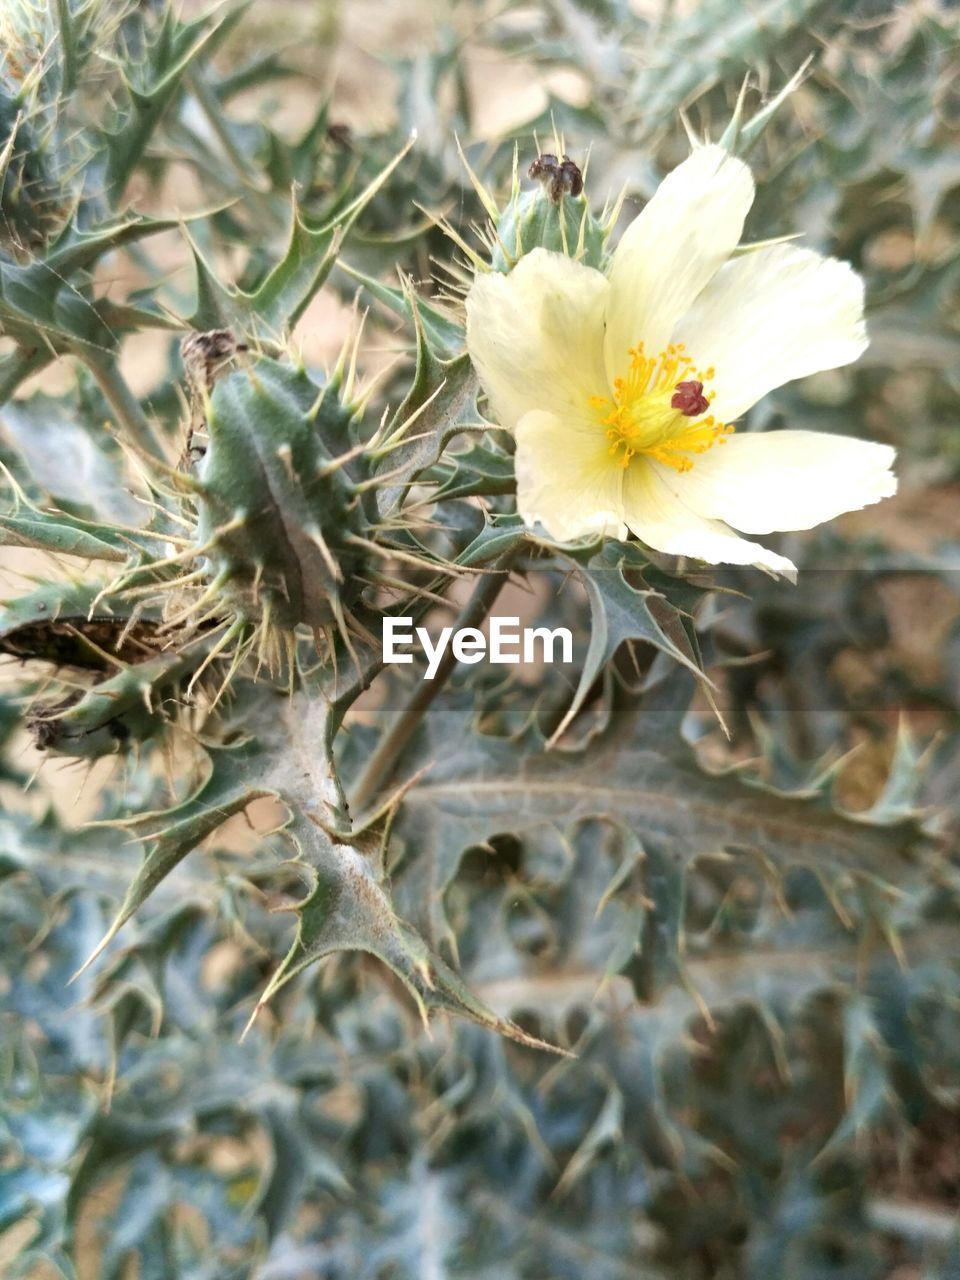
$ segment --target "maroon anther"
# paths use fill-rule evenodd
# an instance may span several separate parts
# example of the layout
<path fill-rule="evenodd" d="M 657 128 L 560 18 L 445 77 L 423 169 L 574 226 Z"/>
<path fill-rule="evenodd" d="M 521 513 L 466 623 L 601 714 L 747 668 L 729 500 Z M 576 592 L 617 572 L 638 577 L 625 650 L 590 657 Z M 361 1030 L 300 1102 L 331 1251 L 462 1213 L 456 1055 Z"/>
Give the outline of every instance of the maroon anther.
<path fill-rule="evenodd" d="M 675 392 L 671 399 L 671 407 L 680 410 L 685 416 L 694 417 L 701 415 L 709 408 L 709 401 L 703 394 L 703 382 L 691 380 L 681 382 L 676 385 Z"/>

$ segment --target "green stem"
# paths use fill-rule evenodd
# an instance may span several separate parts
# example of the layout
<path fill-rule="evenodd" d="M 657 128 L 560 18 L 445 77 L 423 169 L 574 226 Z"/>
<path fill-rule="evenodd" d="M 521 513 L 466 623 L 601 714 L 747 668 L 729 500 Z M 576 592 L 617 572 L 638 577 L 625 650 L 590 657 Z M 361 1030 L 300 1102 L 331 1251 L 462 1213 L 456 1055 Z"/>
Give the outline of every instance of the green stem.
<path fill-rule="evenodd" d="M 60 92 L 65 97 L 75 91 L 77 80 L 77 52 L 76 37 L 68 0 L 56 0 L 56 7 L 62 59 L 62 81 Z"/>
<path fill-rule="evenodd" d="M 398 762 L 399 755 L 448 679 L 456 664 L 456 658 L 451 644 L 444 652 L 433 679 L 419 684 L 406 705 L 373 751 L 351 795 L 351 808 L 355 813 L 364 810 L 389 779 Z M 464 628 L 478 627 L 488 615 L 509 575 L 509 570 L 516 552 L 515 547 L 501 556 L 482 575 L 469 599 L 460 611 L 454 624 L 454 632 Z"/>
<path fill-rule="evenodd" d="M 48 347 L 39 345 L 35 348 L 19 347 L 0 361 L 0 406 L 10 399 L 18 387 L 24 380 L 47 364 L 54 358 Z"/>
<path fill-rule="evenodd" d="M 90 370 L 115 416 L 137 446 L 145 452 L 161 460 L 165 457 L 163 448 L 139 403 L 120 371 L 118 364 L 112 357 L 86 350 L 76 352 Z"/>

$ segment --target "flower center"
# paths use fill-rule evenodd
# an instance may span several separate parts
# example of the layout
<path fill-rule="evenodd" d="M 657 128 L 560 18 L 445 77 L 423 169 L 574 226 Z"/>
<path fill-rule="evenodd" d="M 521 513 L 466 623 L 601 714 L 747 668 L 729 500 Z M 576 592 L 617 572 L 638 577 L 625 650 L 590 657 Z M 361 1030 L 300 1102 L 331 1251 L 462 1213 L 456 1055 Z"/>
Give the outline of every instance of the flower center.
<path fill-rule="evenodd" d="M 703 372 L 695 368 L 682 343 L 671 345 L 654 357 L 646 356 L 642 343 L 628 350 L 629 362 L 626 377 L 615 379 L 613 397 L 591 396 L 589 402 L 611 442 L 610 453 L 623 468 L 628 467 L 632 458 L 640 453 L 684 473 L 694 465 L 692 455 L 701 454 L 733 432 L 734 427 L 716 421 L 713 415 L 704 416 L 715 393 L 704 393 L 704 385 L 714 377 L 713 367 Z"/>

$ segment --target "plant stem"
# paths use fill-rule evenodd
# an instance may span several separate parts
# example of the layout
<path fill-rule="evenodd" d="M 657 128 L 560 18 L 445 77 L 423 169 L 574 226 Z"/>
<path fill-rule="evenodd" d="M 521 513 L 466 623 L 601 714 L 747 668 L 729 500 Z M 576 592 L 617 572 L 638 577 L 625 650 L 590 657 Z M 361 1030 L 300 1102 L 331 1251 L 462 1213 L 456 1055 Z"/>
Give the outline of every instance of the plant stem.
<path fill-rule="evenodd" d="M 376 747 L 354 789 L 351 798 L 352 812 L 361 812 L 390 778 L 398 761 L 399 755 L 432 703 L 444 686 L 456 664 L 452 644 L 443 653 L 433 680 L 420 682 L 410 699 Z M 472 594 L 459 613 L 454 624 L 454 635 L 458 629 L 479 626 L 487 617 L 509 575 L 509 569 L 516 553 L 515 547 L 495 561 L 481 577 Z"/>
<path fill-rule="evenodd" d="M 77 78 L 77 45 L 68 0 L 56 0 L 56 9 L 62 59 L 62 82 L 60 92 L 65 97 L 75 91 Z"/>
<path fill-rule="evenodd" d="M 133 442 L 142 450 L 163 461 L 165 455 L 162 446 L 135 396 L 121 373 L 115 360 L 111 357 L 84 351 L 77 353 L 88 367 L 118 420 L 129 434 Z"/>
<path fill-rule="evenodd" d="M 0 360 L 0 405 L 6 403 L 13 395 L 20 383 L 54 359 L 49 349 L 41 345 L 31 349 L 19 347 L 8 355 Z"/>

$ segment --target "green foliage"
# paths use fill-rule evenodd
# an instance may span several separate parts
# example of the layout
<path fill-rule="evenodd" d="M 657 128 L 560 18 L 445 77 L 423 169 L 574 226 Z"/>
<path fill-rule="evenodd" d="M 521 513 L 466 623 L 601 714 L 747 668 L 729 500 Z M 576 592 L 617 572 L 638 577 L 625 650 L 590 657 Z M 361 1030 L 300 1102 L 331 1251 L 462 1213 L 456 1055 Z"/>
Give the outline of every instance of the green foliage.
<path fill-rule="evenodd" d="M 0 75 L 0 457 L 5 478 L 0 543 L 11 564 L 0 628 L 9 675 L 0 703 L 0 1163 L 0 1262 L 10 1277 L 352 1278 L 826 1280 L 954 1276 L 960 1006 L 956 954 L 960 891 L 955 862 L 958 742 L 956 530 L 942 521 L 956 488 L 957 48 L 947 7 L 804 3 L 664 5 L 656 24 L 619 0 L 526 6 L 500 16 L 463 4 L 412 59 L 394 55 L 395 122 L 351 132 L 311 75 L 329 40 L 296 5 L 291 48 L 252 5 L 183 19 L 166 3 L 16 0 L 3 12 Z M 749 155 L 759 175 L 750 241 L 798 233 L 853 262 L 868 282 L 872 347 L 857 367 L 782 388 L 754 411 L 754 421 L 885 438 L 899 447 L 907 513 L 791 538 L 797 587 L 745 571 L 705 572 L 615 541 L 557 545 L 524 529 L 515 511 L 512 442 L 490 422 L 465 347 L 460 298 L 472 266 L 504 270 L 538 244 L 602 266 L 620 216 L 684 153 L 684 129 Z M 493 609 L 573 632 L 575 662 L 528 669 L 447 664 L 430 683 L 417 665 L 383 668 L 379 632 L 385 615 L 477 627 Z M 467 69 L 476 53 L 576 72 L 579 106 L 559 99 L 491 143 L 480 143 Z M 353 324 L 331 373 L 306 353 L 316 308 L 359 293 L 373 314 Z M 95 762 L 93 820 L 81 826 L 44 797 L 63 760 L 78 784 Z M 147 395 L 130 354 L 151 336 L 162 369 Z M 204 210 L 185 222 L 169 193 L 189 172 Z M 540 165 L 542 181 L 518 176 L 549 154 L 577 162 L 586 186 Z M 377 383 L 361 382 L 386 328 L 394 362 Z M 269 105 L 298 89 L 308 109 L 292 128 Z"/>
<path fill-rule="evenodd" d="M 316 387 L 303 371 L 296 372 L 264 358 L 247 371 L 237 371 L 221 381 L 213 393 L 205 419 L 210 442 L 196 468 L 197 537 L 214 578 L 210 590 L 231 600 L 241 616 L 261 616 L 290 631 L 302 622 L 316 629 L 344 616 L 343 585 L 353 596 L 360 559 L 352 540 L 359 540 L 367 526 L 362 495 L 349 476 L 350 412 L 334 398 L 335 389 Z M 361 463 L 354 459 L 355 470 L 364 478 Z"/>

